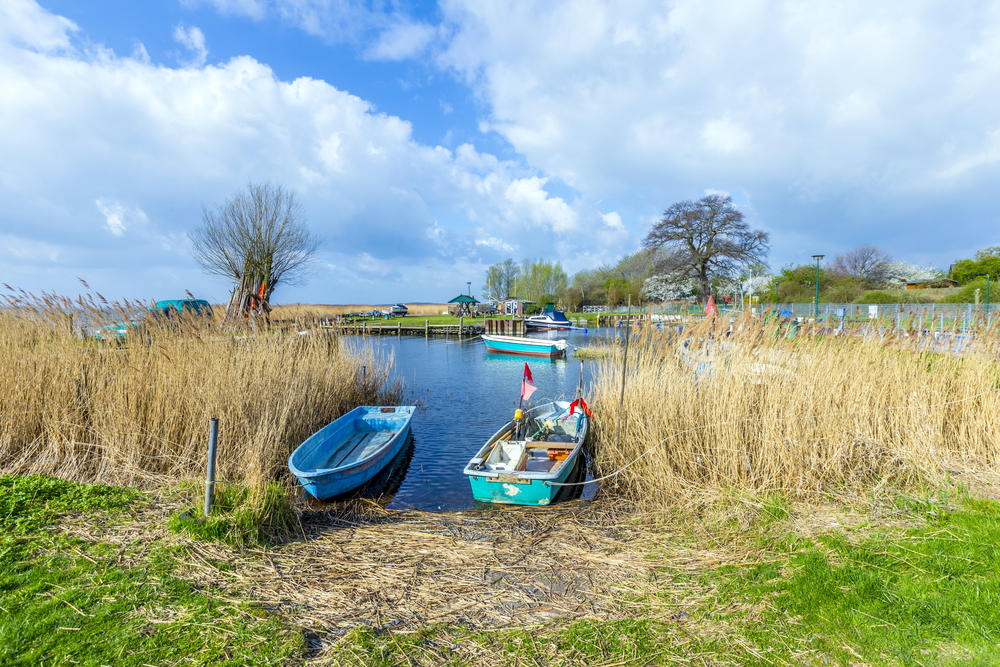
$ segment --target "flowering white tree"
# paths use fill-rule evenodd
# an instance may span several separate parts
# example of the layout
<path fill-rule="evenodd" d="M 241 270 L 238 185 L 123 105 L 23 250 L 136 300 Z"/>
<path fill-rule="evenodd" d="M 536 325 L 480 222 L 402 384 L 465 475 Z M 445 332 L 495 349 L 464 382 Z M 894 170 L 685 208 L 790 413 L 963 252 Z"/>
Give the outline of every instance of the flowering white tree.
<path fill-rule="evenodd" d="M 743 291 L 747 294 L 751 293 L 758 295 L 767 290 L 771 285 L 774 280 L 774 276 L 766 274 L 764 275 L 756 275 L 751 278 L 746 278 L 741 281 Z"/>
<path fill-rule="evenodd" d="M 905 262 L 899 261 L 886 263 L 885 271 L 886 281 L 890 286 L 899 287 L 904 286 L 908 283 L 927 281 L 939 279 L 943 277 L 942 272 L 934 267 L 928 266 L 923 267 Z"/>
<path fill-rule="evenodd" d="M 675 301 L 687 299 L 696 295 L 698 290 L 695 281 L 681 272 L 675 272 L 653 276 L 643 281 L 642 294 L 643 298 L 649 301 L 658 302 Z"/>

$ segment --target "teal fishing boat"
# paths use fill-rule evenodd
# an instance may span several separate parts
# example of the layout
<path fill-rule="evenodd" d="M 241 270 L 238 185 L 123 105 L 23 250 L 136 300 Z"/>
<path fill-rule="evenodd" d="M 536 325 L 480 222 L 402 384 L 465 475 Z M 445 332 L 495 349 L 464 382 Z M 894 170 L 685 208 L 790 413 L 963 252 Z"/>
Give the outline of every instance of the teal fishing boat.
<path fill-rule="evenodd" d="M 484 502 L 544 506 L 551 503 L 578 462 L 589 427 L 588 409 L 581 398 L 573 402 L 557 401 L 540 405 L 524 413 L 518 408 L 514 419 L 497 431 L 467 464 L 463 472 L 469 477 L 474 499 Z"/>
<path fill-rule="evenodd" d="M 491 335 L 481 335 L 488 352 L 495 353 L 510 354 L 522 356 L 533 356 L 553 358 L 562 356 L 566 354 L 567 344 L 566 340 L 551 340 L 513 336 Z"/>

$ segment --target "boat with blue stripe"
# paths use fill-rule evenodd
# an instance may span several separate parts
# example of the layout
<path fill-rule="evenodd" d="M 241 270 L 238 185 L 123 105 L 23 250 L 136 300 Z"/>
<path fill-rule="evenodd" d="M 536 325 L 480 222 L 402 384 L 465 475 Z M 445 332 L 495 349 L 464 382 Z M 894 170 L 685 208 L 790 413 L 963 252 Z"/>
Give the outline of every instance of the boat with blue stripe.
<path fill-rule="evenodd" d="M 580 409 L 573 410 L 567 401 L 553 401 L 528 410 L 521 420 L 512 420 L 495 433 L 468 463 L 463 472 L 469 477 L 474 499 L 483 502 L 544 506 L 552 502 L 577 465 L 589 427 L 589 417 Z"/>
<path fill-rule="evenodd" d="M 288 467 L 309 494 L 318 499 L 325 500 L 353 491 L 373 478 L 397 456 L 404 446 L 410 433 L 411 420 L 416 406 L 361 406 L 343 415 L 306 439 L 288 458 Z"/>
<path fill-rule="evenodd" d="M 488 352 L 495 353 L 554 358 L 566 355 L 567 343 L 565 339 L 551 340 L 513 336 L 491 335 L 481 335 Z"/>

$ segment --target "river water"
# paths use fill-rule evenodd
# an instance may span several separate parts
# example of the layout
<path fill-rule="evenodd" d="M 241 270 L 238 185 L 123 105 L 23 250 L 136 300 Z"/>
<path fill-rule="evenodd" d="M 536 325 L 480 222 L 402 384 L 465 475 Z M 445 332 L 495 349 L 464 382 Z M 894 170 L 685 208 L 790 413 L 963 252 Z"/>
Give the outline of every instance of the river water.
<path fill-rule="evenodd" d="M 591 329 L 587 331 L 536 332 L 527 335 L 542 338 L 565 338 L 570 345 L 567 358 L 554 360 L 487 353 L 480 337 L 373 336 L 366 338 L 352 337 L 351 344 L 372 345 L 380 354 L 393 356 L 392 379 L 403 387 L 402 404 L 418 406 L 412 421 L 412 444 L 364 491 L 364 495 L 387 497 L 392 494 L 389 508 L 413 508 L 432 511 L 466 509 L 479 505 L 472 497 L 469 481 L 463 473 L 464 466 L 488 438 L 512 417 L 517 406 L 525 362 L 530 367 L 537 390 L 532 397 L 533 404 L 556 400 L 573 400 L 580 377 L 581 362 L 572 355 L 573 346 L 584 346 L 614 331 Z M 593 497 L 596 483 L 566 490 L 566 497 Z M 574 479 L 590 479 L 588 462 L 582 457 Z M 586 398 L 592 362 L 584 362 L 584 394 Z"/>

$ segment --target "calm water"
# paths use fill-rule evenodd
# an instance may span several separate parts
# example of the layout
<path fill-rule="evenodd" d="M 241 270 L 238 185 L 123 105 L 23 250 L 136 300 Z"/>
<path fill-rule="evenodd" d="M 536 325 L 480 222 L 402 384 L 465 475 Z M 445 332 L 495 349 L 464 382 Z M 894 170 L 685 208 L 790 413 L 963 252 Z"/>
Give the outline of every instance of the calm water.
<path fill-rule="evenodd" d="M 440 510 L 466 509 L 475 506 L 468 480 L 462 472 L 466 463 L 484 442 L 512 417 L 517 405 L 525 361 L 529 364 L 537 390 L 532 397 L 533 404 L 556 400 L 573 400 L 580 375 L 581 362 L 572 356 L 572 346 L 566 359 L 548 360 L 536 358 L 487 354 L 481 338 L 427 338 L 403 335 L 355 339 L 355 343 L 370 344 L 383 354 L 392 354 L 394 359 L 392 377 L 403 385 L 402 403 L 417 405 L 417 410 L 412 421 L 413 443 L 374 484 L 388 492 L 398 485 L 389 507 Z M 567 339 L 569 344 L 581 346 L 610 332 L 591 329 L 587 334 L 581 331 L 531 333 L 531 337 Z M 592 362 L 584 362 L 584 393 L 586 397 Z M 593 497 L 596 485 L 585 485 L 582 498 Z M 588 472 L 584 461 L 577 475 L 581 481 Z"/>

